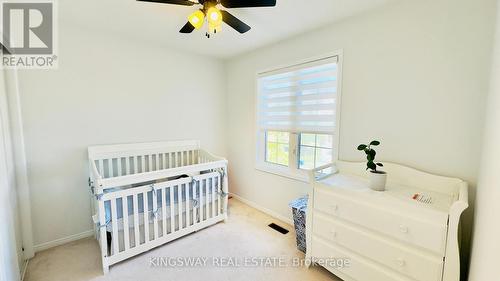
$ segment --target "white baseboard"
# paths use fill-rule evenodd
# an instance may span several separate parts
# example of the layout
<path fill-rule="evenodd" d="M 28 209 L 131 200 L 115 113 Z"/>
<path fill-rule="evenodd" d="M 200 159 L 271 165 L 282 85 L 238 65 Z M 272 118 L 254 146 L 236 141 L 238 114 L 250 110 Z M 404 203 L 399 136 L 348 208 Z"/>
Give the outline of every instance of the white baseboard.
<path fill-rule="evenodd" d="M 90 230 L 77 234 L 72 235 L 62 238 L 47 242 L 40 244 L 34 246 L 34 249 L 35 253 L 38 252 L 54 247 L 61 245 L 78 240 L 89 237 L 94 235 L 94 230 Z"/>
<path fill-rule="evenodd" d="M 254 202 L 244 198 L 236 194 L 232 193 L 229 194 L 239 201 L 240 201 L 260 211 L 267 214 L 272 217 L 276 218 L 288 224 L 293 226 L 293 224 L 294 224 L 292 219 L 284 216 L 273 211 L 258 204 Z"/>

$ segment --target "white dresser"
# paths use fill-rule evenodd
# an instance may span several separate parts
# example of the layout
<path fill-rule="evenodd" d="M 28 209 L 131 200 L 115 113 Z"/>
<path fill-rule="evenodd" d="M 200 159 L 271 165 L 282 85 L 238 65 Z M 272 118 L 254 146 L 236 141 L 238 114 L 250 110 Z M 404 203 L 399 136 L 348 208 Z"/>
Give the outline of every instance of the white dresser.
<path fill-rule="evenodd" d="M 369 281 L 460 281 L 459 242 L 459 222 L 461 213 L 468 207 L 468 199 L 467 184 L 462 180 L 433 175 L 395 164 L 385 163 L 384 171 L 388 172 L 387 190 L 383 192 L 369 190 L 365 163 L 339 162 L 312 170 L 310 177 L 312 186 L 310 192 L 306 223 L 307 254 L 306 258 L 324 266 L 330 271 L 344 280 Z M 335 258 L 350 262 L 345 266 L 334 266 Z M 432 199 L 422 202 L 414 199 L 415 193 Z M 325 258 L 330 261 L 325 265 Z"/>

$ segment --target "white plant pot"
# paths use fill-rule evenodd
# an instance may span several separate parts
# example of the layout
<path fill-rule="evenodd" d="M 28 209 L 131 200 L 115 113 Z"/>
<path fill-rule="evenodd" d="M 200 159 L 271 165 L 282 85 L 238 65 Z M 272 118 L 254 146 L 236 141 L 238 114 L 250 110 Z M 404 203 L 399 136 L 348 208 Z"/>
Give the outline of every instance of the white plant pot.
<path fill-rule="evenodd" d="M 370 171 L 369 176 L 369 186 L 372 190 L 379 191 L 383 191 L 385 190 L 387 175 L 387 173 L 379 171 L 378 172 L 374 172 Z"/>

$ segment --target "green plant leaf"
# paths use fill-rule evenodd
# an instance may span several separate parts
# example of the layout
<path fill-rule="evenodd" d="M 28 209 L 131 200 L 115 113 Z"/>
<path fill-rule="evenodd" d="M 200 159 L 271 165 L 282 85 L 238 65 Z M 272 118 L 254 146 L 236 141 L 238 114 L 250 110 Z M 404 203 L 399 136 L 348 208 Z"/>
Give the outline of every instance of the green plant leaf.
<path fill-rule="evenodd" d="M 371 161 L 370 161 L 368 162 L 367 163 L 367 167 L 372 170 L 376 171 L 376 167 L 377 167 L 375 163 Z"/>
<path fill-rule="evenodd" d="M 380 145 L 380 142 L 376 140 L 375 140 L 371 142 L 370 141 L 370 145 L 376 146 Z"/>
<path fill-rule="evenodd" d="M 372 157 L 372 159 L 375 159 L 376 153 L 376 151 L 372 149 L 371 149 L 366 152 L 366 153 Z"/>
<path fill-rule="evenodd" d="M 377 166 L 383 167 L 384 165 L 381 163 L 376 163 Z"/>
<path fill-rule="evenodd" d="M 366 149 L 364 148 L 367 148 L 367 145 L 363 144 L 361 144 L 357 147 L 357 150 L 361 151 Z"/>

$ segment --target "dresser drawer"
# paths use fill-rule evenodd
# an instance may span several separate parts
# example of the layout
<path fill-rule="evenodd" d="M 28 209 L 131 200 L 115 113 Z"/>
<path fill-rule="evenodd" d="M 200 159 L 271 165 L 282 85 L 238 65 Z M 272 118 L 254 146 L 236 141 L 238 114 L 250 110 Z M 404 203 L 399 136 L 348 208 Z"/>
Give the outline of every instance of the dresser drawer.
<path fill-rule="evenodd" d="M 383 206 L 378 206 L 356 201 L 329 191 L 321 189 L 316 189 L 314 196 L 314 208 L 331 216 L 345 220 L 388 236 L 428 250 L 444 257 L 447 228 L 447 221 L 438 219 L 431 221 L 419 219 L 415 213 L 407 214 L 405 209 L 399 209 L 397 213 L 389 210 Z"/>
<path fill-rule="evenodd" d="M 317 258 L 323 261 L 322 265 L 331 272 L 335 274 L 339 272 L 346 275 L 356 281 L 411 281 L 411 279 L 405 277 L 395 272 L 390 269 L 376 264 L 354 253 L 340 247 L 331 244 L 316 236 L 312 236 L 312 257 Z M 329 262 L 325 263 L 325 259 L 349 259 L 349 264 L 344 267 L 329 266 Z"/>
<path fill-rule="evenodd" d="M 420 281 L 433 281 L 440 280 L 442 274 L 443 262 L 442 258 L 433 255 L 427 254 L 417 250 L 399 245 L 377 236 L 370 232 L 357 227 L 353 227 L 339 221 L 335 221 L 320 213 L 316 212 L 313 217 L 313 231 L 314 235 L 320 236 L 334 245 L 337 244 L 383 265 L 391 268 L 398 272 Z"/>

